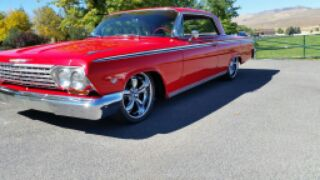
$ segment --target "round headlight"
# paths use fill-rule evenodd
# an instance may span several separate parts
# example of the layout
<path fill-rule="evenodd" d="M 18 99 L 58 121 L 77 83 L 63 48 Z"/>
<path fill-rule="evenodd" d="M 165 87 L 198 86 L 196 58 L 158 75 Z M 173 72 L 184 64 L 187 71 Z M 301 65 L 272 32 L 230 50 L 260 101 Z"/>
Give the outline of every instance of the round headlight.
<path fill-rule="evenodd" d="M 63 89 L 67 89 L 69 88 L 71 83 L 70 80 L 71 74 L 71 70 L 67 68 L 57 68 L 54 72 L 53 77 L 54 75 L 55 82 L 56 80 L 57 85 Z"/>
<path fill-rule="evenodd" d="M 90 91 L 92 87 L 88 79 L 87 79 L 83 68 L 79 67 L 57 67 L 55 68 L 54 68 L 51 74 L 56 84 L 60 89 L 65 90 L 72 94 L 82 95 L 86 95 L 91 92 Z"/>
<path fill-rule="evenodd" d="M 70 88 L 76 90 L 81 91 L 86 89 L 89 85 L 89 83 L 85 75 L 85 74 L 82 70 L 78 69 L 78 70 L 73 71 L 71 75 L 71 81 Z"/>

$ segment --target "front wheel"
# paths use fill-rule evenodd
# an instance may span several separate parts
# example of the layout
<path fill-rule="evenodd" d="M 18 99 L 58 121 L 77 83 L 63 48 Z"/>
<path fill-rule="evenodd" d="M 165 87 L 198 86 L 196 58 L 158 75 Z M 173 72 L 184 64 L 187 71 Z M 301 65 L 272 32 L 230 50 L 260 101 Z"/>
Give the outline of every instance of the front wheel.
<path fill-rule="evenodd" d="M 228 67 L 227 74 L 225 76 L 226 79 L 231 80 L 235 79 L 238 73 L 240 65 L 239 58 L 233 58 L 230 62 L 229 66 Z"/>
<path fill-rule="evenodd" d="M 147 74 L 143 73 L 139 73 L 139 74 L 132 76 L 128 81 L 125 86 L 125 89 L 123 95 L 123 99 L 120 106 L 120 112 L 119 114 L 121 119 L 127 121 L 125 122 L 134 123 L 140 122 L 142 121 L 149 115 L 154 103 L 155 98 L 155 94 L 154 83 L 151 77 Z"/>

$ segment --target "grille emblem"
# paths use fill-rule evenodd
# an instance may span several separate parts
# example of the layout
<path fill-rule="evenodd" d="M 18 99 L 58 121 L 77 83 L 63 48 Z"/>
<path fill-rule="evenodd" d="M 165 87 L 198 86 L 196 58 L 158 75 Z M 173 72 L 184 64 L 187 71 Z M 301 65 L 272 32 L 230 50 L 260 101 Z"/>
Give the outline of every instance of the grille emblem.
<path fill-rule="evenodd" d="M 25 63 L 29 61 L 30 60 L 24 59 L 10 59 L 9 61 L 12 63 Z"/>

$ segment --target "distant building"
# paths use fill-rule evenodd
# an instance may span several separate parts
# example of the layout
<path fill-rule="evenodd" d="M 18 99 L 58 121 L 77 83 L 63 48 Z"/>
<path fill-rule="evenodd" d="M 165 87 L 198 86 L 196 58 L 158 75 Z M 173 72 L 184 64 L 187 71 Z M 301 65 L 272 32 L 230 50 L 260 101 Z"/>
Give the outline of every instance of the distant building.
<path fill-rule="evenodd" d="M 256 32 L 256 35 L 263 36 L 263 35 L 268 36 L 272 36 L 276 34 L 276 33 L 275 29 L 258 29 L 254 32 Z"/>

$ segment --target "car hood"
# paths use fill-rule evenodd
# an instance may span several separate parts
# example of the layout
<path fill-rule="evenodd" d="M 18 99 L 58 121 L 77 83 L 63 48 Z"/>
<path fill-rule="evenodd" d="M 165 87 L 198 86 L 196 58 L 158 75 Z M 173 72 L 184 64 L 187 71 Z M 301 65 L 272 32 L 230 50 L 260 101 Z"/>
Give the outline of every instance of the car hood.
<path fill-rule="evenodd" d="M 109 37 L 107 38 L 91 38 L 83 40 L 66 42 L 44 45 L 34 46 L 26 48 L 19 49 L 0 52 L 0 62 L 9 62 L 13 59 L 21 59 L 26 61 L 32 64 L 43 64 L 66 65 L 83 65 L 94 60 L 107 57 L 131 53 L 164 48 L 173 47 L 179 45 L 179 41 L 171 38 L 152 37 Z"/>

